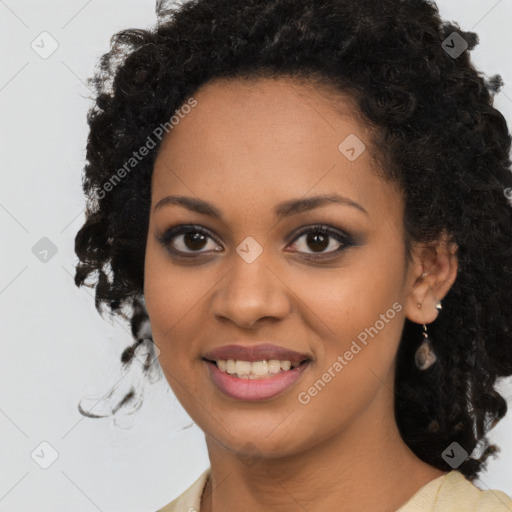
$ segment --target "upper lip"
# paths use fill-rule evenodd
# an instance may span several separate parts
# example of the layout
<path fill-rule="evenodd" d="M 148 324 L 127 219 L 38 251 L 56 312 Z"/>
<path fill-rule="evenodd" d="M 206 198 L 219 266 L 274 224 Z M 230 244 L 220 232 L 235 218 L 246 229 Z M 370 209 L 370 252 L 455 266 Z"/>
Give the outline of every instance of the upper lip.
<path fill-rule="evenodd" d="M 211 350 L 203 354 L 203 358 L 213 361 L 218 360 L 242 360 L 251 362 L 265 360 L 287 360 L 294 364 L 298 364 L 305 360 L 310 359 L 309 355 L 279 346 L 268 343 L 263 343 L 259 344 L 245 345 L 232 344 L 219 347 Z"/>

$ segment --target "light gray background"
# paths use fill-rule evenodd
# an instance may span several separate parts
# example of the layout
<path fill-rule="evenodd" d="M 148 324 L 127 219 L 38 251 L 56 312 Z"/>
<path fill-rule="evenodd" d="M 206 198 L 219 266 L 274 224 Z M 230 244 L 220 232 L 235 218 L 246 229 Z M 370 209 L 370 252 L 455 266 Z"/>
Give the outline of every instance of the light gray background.
<path fill-rule="evenodd" d="M 124 28 L 144 28 L 155 23 L 154 0 L 93 0 L 45 1 L 0 0 L 1 65 L 0 70 L 0 138 L 1 144 L 0 229 L 2 251 L 0 270 L 0 306 L 2 325 L 0 376 L 0 511 L 9 512 L 96 512 L 155 511 L 183 491 L 209 465 L 203 435 L 181 408 L 164 379 L 146 387 L 144 404 L 128 423 L 116 427 L 111 419 L 85 419 L 77 412 L 77 404 L 83 396 L 91 396 L 92 403 L 115 384 L 132 379 L 121 374 L 118 362 L 119 354 L 132 339 L 126 324 L 102 319 L 95 310 L 92 290 L 74 287 L 74 237 L 84 220 L 84 198 L 80 187 L 87 133 L 86 114 L 91 104 L 85 78 L 91 75 L 98 58 L 109 48 L 110 35 Z M 481 42 L 472 54 L 477 66 L 489 75 L 500 72 L 506 85 L 495 101 L 509 123 L 512 118 L 512 66 L 510 56 L 512 45 L 512 0 L 442 0 L 438 2 L 442 17 L 459 22 L 463 30 L 476 30 Z M 512 411 L 494 430 L 490 438 L 503 448 L 499 459 L 491 459 L 488 470 L 477 483 L 482 488 L 498 488 L 512 495 Z M 58 49 L 45 60 L 30 47 L 33 40 L 39 41 L 44 30 L 58 42 Z M 57 253 L 43 264 L 31 250 L 45 236 L 56 246 Z M 49 462 L 52 449 L 40 443 L 47 441 L 59 456 L 46 470 L 33 460 Z M 512 405 L 512 384 L 509 379 L 500 386 Z"/>

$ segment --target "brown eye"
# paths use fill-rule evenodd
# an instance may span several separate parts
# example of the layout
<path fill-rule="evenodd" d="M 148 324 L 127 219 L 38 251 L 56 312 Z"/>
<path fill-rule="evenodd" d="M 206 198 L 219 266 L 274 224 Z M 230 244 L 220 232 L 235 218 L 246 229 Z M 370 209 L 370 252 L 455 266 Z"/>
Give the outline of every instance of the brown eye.
<path fill-rule="evenodd" d="M 291 247 L 298 252 L 306 254 L 318 254 L 320 258 L 324 255 L 329 256 L 340 252 L 353 243 L 350 237 L 342 232 L 326 226 L 320 225 L 310 227 L 301 231 L 295 238 Z"/>
<path fill-rule="evenodd" d="M 190 232 L 183 235 L 183 242 L 186 247 L 194 252 L 203 248 L 206 242 L 207 238 L 204 234 L 197 232 Z"/>
<path fill-rule="evenodd" d="M 306 244 L 316 252 L 325 250 L 325 249 L 329 244 L 329 237 L 322 234 L 314 233 L 316 234 L 308 234 L 306 238 Z"/>
<path fill-rule="evenodd" d="M 168 251 L 176 255 L 182 254 L 187 255 L 201 254 L 210 251 L 219 251 L 223 249 L 207 231 L 202 228 L 193 226 L 180 226 L 172 228 L 165 232 L 163 236 L 157 237 L 161 244 L 168 249 Z"/>
<path fill-rule="evenodd" d="M 292 252 L 301 253 L 304 259 L 315 259 L 331 257 L 339 254 L 347 248 L 354 245 L 352 237 L 343 231 L 323 225 L 315 225 L 304 229 L 294 237 L 294 242 L 290 245 Z M 189 225 L 181 225 L 170 229 L 161 236 L 157 238 L 160 242 L 173 256 L 191 258 L 209 254 L 213 252 L 220 252 L 224 249 L 207 230 L 199 226 Z"/>

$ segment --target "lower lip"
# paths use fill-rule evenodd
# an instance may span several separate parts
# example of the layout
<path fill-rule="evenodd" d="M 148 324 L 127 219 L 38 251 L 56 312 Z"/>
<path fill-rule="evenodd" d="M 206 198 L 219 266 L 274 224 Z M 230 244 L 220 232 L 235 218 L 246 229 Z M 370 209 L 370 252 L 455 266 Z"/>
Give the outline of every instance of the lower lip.
<path fill-rule="evenodd" d="M 223 393 L 233 398 L 249 401 L 257 401 L 272 398 L 282 393 L 293 385 L 301 376 L 303 372 L 309 365 L 310 361 L 304 362 L 292 370 L 283 371 L 272 377 L 253 379 L 244 379 L 231 376 L 225 372 L 221 371 L 215 364 L 209 361 L 205 361 L 208 367 L 212 380 Z"/>

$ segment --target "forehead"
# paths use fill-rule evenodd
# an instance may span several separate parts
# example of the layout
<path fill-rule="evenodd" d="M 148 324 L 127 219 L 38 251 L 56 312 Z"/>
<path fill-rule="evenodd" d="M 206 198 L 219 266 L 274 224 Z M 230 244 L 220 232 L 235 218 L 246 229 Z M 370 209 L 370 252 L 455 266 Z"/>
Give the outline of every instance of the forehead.
<path fill-rule="evenodd" d="M 364 202 L 364 196 L 375 201 L 382 197 L 387 185 L 375 172 L 376 164 L 367 150 L 370 143 L 370 129 L 360 122 L 352 98 L 320 86 L 316 83 L 281 77 L 255 80 L 217 79 L 202 86 L 193 96 L 197 103 L 164 138 L 155 164 L 153 176 L 153 204 L 167 192 L 213 198 L 230 196 L 234 199 L 242 197 L 247 201 L 263 196 L 276 202 L 291 197 L 301 197 L 313 192 L 320 193 L 340 192 L 358 202 Z M 351 147 L 355 148 L 356 158 L 349 151 Z"/>
<path fill-rule="evenodd" d="M 194 109 L 180 120 L 181 129 L 173 128 L 164 141 L 164 145 L 183 142 L 179 139 L 188 137 L 190 131 L 222 146 L 233 148 L 235 142 L 245 139 L 247 145 L 251 140 L 280 143 L 306 143 L 310 140 L 316 145 L 323 139 L 327 145 L 348 130 L 359 132 L 362 137 L 369 128 L 356 120 L 358 111 L 351 96 L 344 94 L 316 81 L 286 77 L 275 78 L 233 79 L 217 78 L 203 85 L 193 95 L 198 104 Z M 221 138 L 229 135 L 229 140 Z"/>

